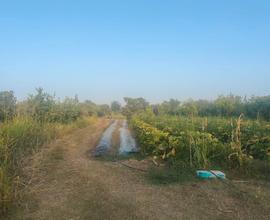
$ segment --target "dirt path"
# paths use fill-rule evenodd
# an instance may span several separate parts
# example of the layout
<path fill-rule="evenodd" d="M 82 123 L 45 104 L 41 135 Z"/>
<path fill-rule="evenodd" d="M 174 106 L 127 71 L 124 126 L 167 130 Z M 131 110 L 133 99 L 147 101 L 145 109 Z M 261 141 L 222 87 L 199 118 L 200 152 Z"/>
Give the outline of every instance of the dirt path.
<path fill-rule="evenodd" d="M 158 219 L 256 219 L 269 219 L 263 211 L 258 215 L 260 211 L 249 210 L 257 206 L 251 202 L 246 204 L 241 197 L 234 195 L 219 182 L 212 183 L 208 182 L 168 185 L 165 186 L 153 185 L 146 181 L 144 173 L 130 169 L 118 163 L 110 161 L 98 160 L 93 157 L 89 157 L 89 151 L 93 150 L 98 143 L 102 133 L 109 124 L 108 120 L 102 119 L 88 127 L 77 131 L 67 137 L 57 141 L 46 148 L 41 152 L 34 156 L 30 166 L 24 170 L 31 176 L 29 186 L 25 189 L 23 201 L 20 207 L 13 214 L 12 219 L 30 219 L 37 220 L 42 219 L 46 220 L 77 219 Z"/>

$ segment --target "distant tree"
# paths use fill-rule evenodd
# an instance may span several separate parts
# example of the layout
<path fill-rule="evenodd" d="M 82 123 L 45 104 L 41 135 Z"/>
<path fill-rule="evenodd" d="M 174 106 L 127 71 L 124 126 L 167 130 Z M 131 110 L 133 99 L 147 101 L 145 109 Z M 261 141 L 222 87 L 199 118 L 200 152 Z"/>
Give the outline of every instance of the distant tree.
<path fill-rule="evenodd" d="M 196 104 L 193 100 L 190 100 L 184 103 L 183 104 L 181 107 L 181 112 L 183 115 L 190 116 L 190 117 L 197 116 L 198 112 L 198 110 Z"/>
<path fill-rule="evenodd" d="M 40 121 L 44 121 L 46 120 L 49 113 L 52 109 L 55 104 L 55 101 L 54 96 L 52 96 L 44 91 L 42 88 L 37 88 L 36 90 L 36 94 L 31 94 L 28 98 L 27 102 L 28 108 L 28 113 L 32 116 L 37 120 Z"/>
<path fill-rule="evenodd" d="M 119 102 L 115 101 L 114 100 L 111 104 L 111 110 L 114 112 L 120 112 L 121 110 L 121 104 Z"/>
<path fill-rule="evenodd" d="M 83 103 L 81 103 L 81 108 L 84 115 L 88 116 L 92 116 L 96 114 L 97 112 L 97 105 L 93 102 L 89 100 L 87 100 Z"/>
<path fill-rule="evenodd" d="M 109 105 L 105 104 L 101 105 L 98 105 L 97 115 L 100 117 L 106 116 L 107 115 L 111 115 L 111 110 Z"/>
<path fill-rule="evenodd" d="M 77 120 L 81 115 L 81 108 L 80 108 L 78 96 L 77 95 L 73 98 L 70 98 L 66 97 L 62 103 L 57 103 L 57 105 L 53 105 L 56 107 L 56 111 L 55 108 L 52 109 L 51 114 L 55 114 L 57 111 L 58 119 L 59 120 L 52 120 L 52 122 L 56 122 L 67 123 Z"/>
<path fill-rule="evenodd" d="M 240 96 L 228 95 L 230 96 L 219 96 L 214 102 L 216 109 L 216 110 L 220 116 L 231 116 L 238 115 L 242 113 L 243 109 L 242 97 Z"/>
<path fill-rule="evenodd" d="M 153 105 L 151 106 L 152 108 L 152 112 L 155 113 L 153 114 L 157 116 L 158 114 L 159 116 L 159 105 L 155 104 L 157 105 Z"/>
<path fill-rule="evenodd" d="M 245 102 L 245 110 L 248 117 L 260 119 L 261 118 L 266 120 L 270 120 L 270 96 L 256 97 L 254 96 L 250 98 L 246 104 Z"/>
<path fill-rule="evenodd" d="M 194 101 L 194 103 L 196 106 L 198 113 L 198 115 L 202 116 L 206 116 L 217 115 L 215 107 L 213 103 L 213 102 L 206 100 L 196 100 L 198 101 Z"/>
<path fill-rule="evenodd" d="M 161 104 L 160 108 L 163 113 L 173 115 L 177 115 L 179 114 L 180 106 L 181 102 L 175 99 L 171 99 L 168 101 L 166 101 Z"/>
<path fill-rule="evenodd" d="M 149 105 L 149 104 L 145 99 L 141 98 L 133 98 L 125 97 L 124 100 L 126 103 L 125 107 L 122 109 L 122 113 L 128 117 L 129 117 L 133 114 L 141 111 L 145 111 Z"/>
<path fill-rule="evenodd" d="M 13 91 L 3 91 L 1 92 L 0 93 L 0 121 L 8 120 L 13 118 L 16 112 L 16 99 L 14 95 Z"/>

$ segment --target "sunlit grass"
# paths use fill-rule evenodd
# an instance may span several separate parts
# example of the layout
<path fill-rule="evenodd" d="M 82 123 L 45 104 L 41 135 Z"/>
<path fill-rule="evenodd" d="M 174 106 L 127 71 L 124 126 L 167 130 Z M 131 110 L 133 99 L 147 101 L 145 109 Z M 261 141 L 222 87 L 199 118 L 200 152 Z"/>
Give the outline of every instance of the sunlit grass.
<path fill-rule="evenodd" d="M 16 197 L 16 192 L 20 182 L 20 170 L 25 157 L 26 158 L 45 144 L 56 138 L 72 132 L 75 129 L 85 127 L 96 120 L 95 118 L 85 117 L 86 118 L 81 118 L 72 123 L 67 124 L 55 123 L 41 123 L 29 117 L 18 117 L 10 121 L 3 122 L 0 126 L 0 215 L 5 213 L 12 202 Z"/>

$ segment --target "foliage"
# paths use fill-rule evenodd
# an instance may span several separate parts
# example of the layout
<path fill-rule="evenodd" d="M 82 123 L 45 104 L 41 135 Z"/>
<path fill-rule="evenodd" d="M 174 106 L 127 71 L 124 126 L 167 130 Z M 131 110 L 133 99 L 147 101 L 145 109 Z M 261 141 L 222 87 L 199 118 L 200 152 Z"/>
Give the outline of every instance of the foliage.
<path fill-rule="evenodd" d="M 70 98 L 66 98 L 62 103 L 59 103 L 61 102 L 54 104 L 49 112 L 48 111 L 47 117 L 47 121 L 52 122 L 69 123 L 77 120 L 81 115 L 81 111 L 78 100 Z"/>
<path fill-rule="evenodd" d="M 239 118 L 229 119 L 213 117 L 206 118 L 202 117 L 193 117 L 195 118 L 163 115 L 157 116 L 148 112 L 144 112 L 132 118 L 131 123 L 139 143 L 142 148 L 142 153 L 155 156 L 153 158 L 160 158 L 167 161 L 173 160 L 178 161 L 182 161 L 192 167 L 201 168 L 208 168 L 214 165 L 223 166 L 234 168 L 246 166 L 252 159 L 265 160 L 269 160 L 270 144 L 269 139 L 270 129 L 269 124 L 250 120 L 243 120 L 243 114 Z"/>
<path fill-rule="evenodd" d="M 145 111 L 149 105 L 149 104 L 145 99 L 141 98 L 131 98 L 125 97 L 124 100 L 126 103 L 125 107 L 122 109 L 122 113 L 129 118 L 134 114 L 143 111 Z"/>
<path fill-rule="evenodd" d="M 158 108 L 158 112 L 157 110 L 154 111 L 169 115 L 195 116 L 208 116 L 231 117 L 238 117 L 242 113 L 247 117 L 251 119 L 255 119 L 270 120 L 270 96 L 258 97 L 252 97 L 248 99 L 246 97 L 236 96 L 231 94 L 227 96 L 220 96 L 216 99 L 212 101 L 205 100 L 201 100 L 193 101 L 195 100 L 190 100 L 183 102 L 173 99 L 166 101 L 159 105 L 155 105 L 155 109 Z"/>
<path fill-rule="evenodd" d="M 11 119 L 15 116 L 16 110 L 16 99 L 14 95 L 13 91 L 2 91 L 4 92 L 0 92 L 0 122 L 6 120 Z"/>
<path fill-rule="evenodd" d="M 121 104 L 119 102 L 115 101 L 114 100 L 111 104 L 111 110 L 114 112 L 120 112 L 121 110 Z"/>
<path fill-rule="evenodd" d="M 131 123 L 136 133 L 136 135 L 140 144 L 142 153 L 146 154 L 159 154 L 159 151 L 162 151 L 167 147 L 168 143 L 168 135 L 170 135 L 166 132 L 163 132 L 152 126 L 140 120 L 134 118 Z"/>
<path fill-rule="evenodd" d="M 97 110 L 97 105 L 93 102 L 89 100 L 87 100 L 82 103 L 80 103 L 80 107 L 82 114 L 82 115 L 87 116 L 94 116 L 96 114 Z"/>
<path fill-rule="evenodd" d="M 100 118 L 101 117 L 108 115 L 111 115 L 111 110 L 109 105 L 105 104 L 98 106 L 97 110 L 97 114 Z"/>
<path fill-rule="evenodd" d="M 270 96 L 265 96 L 263 97 L 253 97 L 251 98 L 246 106 L 246 115 L 247 115 L 252 118 L 262 119 L 266 120 L 270 120 Z"/>
<path fill-rule="evenodd" d="M 27 112 L 28 110 L 29 115 L 33 117 L 35 119 L 41 122 L 43 122 L 47 119 L 50 112 L 55 104 L 55 102 L 54 97 L 49 94 L 45 92 L 44 92 L 42 88 L 37 88 L 36 90 L 36 94 L 32 95 L 30 95 L 27 101 L 28 107 Z"/>
<path fill-rule="evenodd" d="M 163 102 L 160 106 L 160 110 L 159 111 L 164 114 L 174 115 L 178 115 L 179 113 L 180 106 L 181 102 L 177 100 L 173 99 L 171 99 L 168 101 Z"/>
<path fill-rule="evenodd" d="M 9 206 L 15 198 L 18 185 L 20 181 L 20 169 L 22 166 L 23 160 L 37 150 L 45 143 L 53 139 L 69 132 L 76 128 L 81 128 L 93 122 L 88 116 L 96 116 L 94 115 L 104 116 L 109 115 L 111 111 L 109 105 L 97 105 L 88 100 L 80 104 L 78 97 L 70 98 L 66 98 L 62 101 L 56 100 L 55 96 L 47 93 L 41 88 L 38 88 L 35 93 L 29 96 L 27 100 L 17 103 L 15 98 L 13 92 L 0 92 L 0 178 L 0 215 L 5 214 Z"/>

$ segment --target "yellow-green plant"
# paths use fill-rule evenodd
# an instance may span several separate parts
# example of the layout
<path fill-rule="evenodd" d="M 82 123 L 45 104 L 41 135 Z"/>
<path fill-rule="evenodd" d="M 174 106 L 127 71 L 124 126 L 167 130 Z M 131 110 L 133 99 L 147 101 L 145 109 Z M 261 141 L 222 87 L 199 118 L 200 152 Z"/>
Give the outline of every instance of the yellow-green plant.
<path fill-rule="evenodd" d="M 42 124 L 30 118 L 16 118 L 11 121 L 7 121 L 1 124 L 0 131 L 0 215 L 5 213 L 15 194 L 12 192 L 16 192 L 15 182 L 17 182 L 22 160 L 25 156 L 29 155 L 36 149 L 40 146 L 54 137 L 54 132 L 48 124 Z"/>

